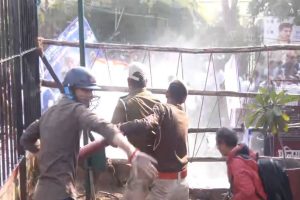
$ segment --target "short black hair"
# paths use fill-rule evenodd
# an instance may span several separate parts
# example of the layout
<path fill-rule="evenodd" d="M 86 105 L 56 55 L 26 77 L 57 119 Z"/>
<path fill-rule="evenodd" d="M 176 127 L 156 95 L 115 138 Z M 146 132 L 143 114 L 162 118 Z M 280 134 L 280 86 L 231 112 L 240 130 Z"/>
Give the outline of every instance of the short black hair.
<path fill-rule="evenodd" d="M 216 140 L 217 144 L 221 143 L 225 143 L 226 146 L 230 147 L 234 147 L 236 146 L 238 142 L 238 138 L 236 132 L 233 130 L 225 127 L 221 127 L 223 128 L 218 129 L 216 133 Z"/>
<path fill-rule="evenodd" d="M 278 29 L 280 30 L 278 31 L 282 31 L 284 28 L 288 28 L 292 29 L 293 28 L 293 24 L 285 22 L 286 23 L 282 23 L 280 24 Z"/>
<path fill-rule="evenodd" d="M 175 103 L 177 103 L 181 104 L 185 102 L 188 92 L 186 87 L 182 82 L 178 80 L 175 80 L 170 83 L 168 88 L 168 92 L 171 98 L 177 102 Z"/>

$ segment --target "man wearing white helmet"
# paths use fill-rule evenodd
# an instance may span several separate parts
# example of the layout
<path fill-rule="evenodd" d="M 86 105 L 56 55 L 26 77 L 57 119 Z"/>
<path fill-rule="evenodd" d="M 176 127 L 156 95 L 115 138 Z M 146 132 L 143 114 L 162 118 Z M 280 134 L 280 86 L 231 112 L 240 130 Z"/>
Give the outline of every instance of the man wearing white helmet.
<path fill-rule="evenodd" d="M 34 200 L 69 200 L 76 199 L 75 178 L 79 148 L 79 143 L 82 130 L 90 130 L 101 134 L 109 144 L 116 146 L 124 150 L 127 154 L 132 164 L 135 168 L 145 172 L 150 177 L 156 177 L 157 171 L 151 162 L 156 162 L 153 158 L 139 151 L 125 139 L 119 130 L 112 124 L 100 118 L 88 109 L 89 104 L 93 97 L 93 91 L 101 89 L 96 84 L 95 78 L 83 67 L 75 67 L 68 71 L 63 82 L 64 90 L 64 94 L 57 104 L 53 106 L 44 113 L 39 120 L 34 122 L 27 128 L 22 136 L 20 141 L 25 149 L 33 153 L 37 154 L 39 166 L 40 174 L 36 189 L 34 195 Z M 38 139 L 40 140 L 40 148 L 35 145 Z"/>

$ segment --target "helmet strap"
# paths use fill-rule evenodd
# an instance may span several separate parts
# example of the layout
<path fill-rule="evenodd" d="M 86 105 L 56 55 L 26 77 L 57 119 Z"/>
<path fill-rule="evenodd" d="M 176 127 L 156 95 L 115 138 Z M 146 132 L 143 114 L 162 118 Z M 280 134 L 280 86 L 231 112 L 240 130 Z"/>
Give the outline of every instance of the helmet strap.
<path fill-rule="evenodd" d="M 72 100 L 76 100 L 74 93 L 72 89 L 73 88 L 71 88 L 67 86 L 65 87 L 64 88 L 64 93 L 68 98 Z"/>

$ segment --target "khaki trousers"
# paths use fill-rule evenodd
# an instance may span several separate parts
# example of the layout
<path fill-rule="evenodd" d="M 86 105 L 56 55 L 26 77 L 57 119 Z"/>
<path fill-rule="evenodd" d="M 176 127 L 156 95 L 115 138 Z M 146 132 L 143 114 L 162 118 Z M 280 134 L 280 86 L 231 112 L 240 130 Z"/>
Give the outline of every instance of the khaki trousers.
<path fill-rule="evenodd" d="M 160 179 L 150 180 L 145 178 L 143 179 L 134 177 L 131 173 L 127 183 L 126 190 L 125 189 L 123 200 L 189 200 L 189 187 L 186 178 L 180 179 L 168 180 L 170 179 Z"/>
<path fill-rule="evenodd" d="M 189 189 L 188 184 L 186 179 L 185 178 L 183 179 L 170 180 L 162 179 L 158 179 L 154 180 L 153 186 L 152 186 L 150 191 L 146 198 L 146 200 L 188 200 L 189 198 Z"/>

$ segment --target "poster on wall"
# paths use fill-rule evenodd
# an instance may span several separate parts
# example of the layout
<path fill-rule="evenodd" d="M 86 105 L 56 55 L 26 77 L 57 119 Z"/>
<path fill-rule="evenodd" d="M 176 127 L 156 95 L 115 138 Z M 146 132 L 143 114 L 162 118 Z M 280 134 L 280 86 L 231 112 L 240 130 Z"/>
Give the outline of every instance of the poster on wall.
<path fill-rule="evenodd" d="M 269 16 L 264 18 L 264 28 L 263 43 L 266 44 L 285 44 L 296 43 L 300 43 L 300 26 L 297 26 L 293 24 L 294 18 L 284 19 L 286 20 L 280 20 L 280 19 L 276 17 Z"/>

